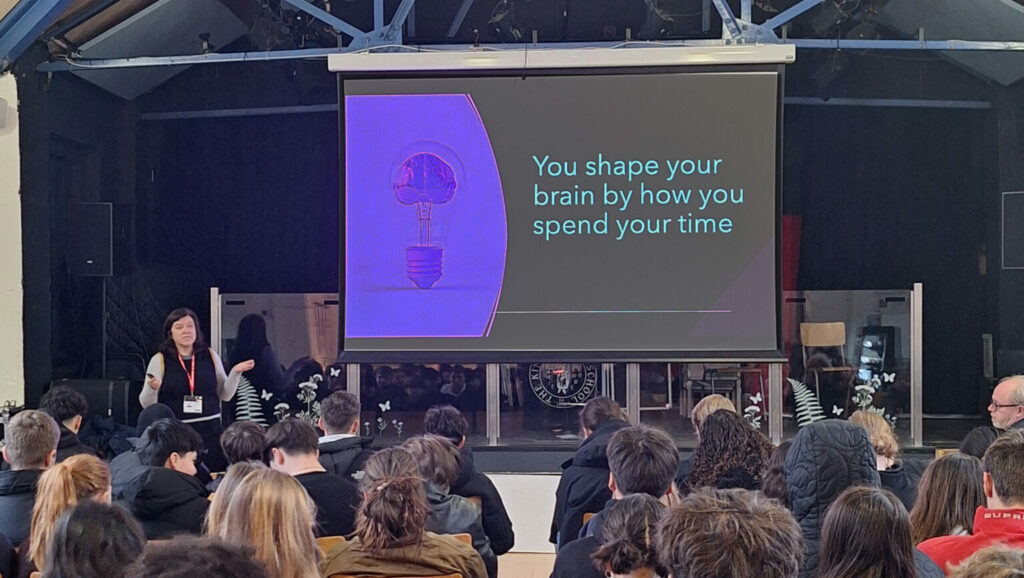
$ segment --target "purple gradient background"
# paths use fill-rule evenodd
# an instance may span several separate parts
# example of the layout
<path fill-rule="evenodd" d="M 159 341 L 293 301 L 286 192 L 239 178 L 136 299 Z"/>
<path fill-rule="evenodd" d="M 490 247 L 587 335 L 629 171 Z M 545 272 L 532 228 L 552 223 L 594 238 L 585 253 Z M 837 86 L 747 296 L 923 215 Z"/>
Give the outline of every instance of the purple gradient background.
<path fill-rule="evenodd" d="M 346 191 L 345 337 L 480 337 L 488 334 L 502 286 L 505 265 L 507 230 L 504 199 L 496 161 L 486 130 L 472 99 L 466 94 L 426 95 L 350 96 L 345 97 Z M 464 170 L 452 201 L 432 208 L 432 244 L 444 247 L 444 274 L 431 289 L 419 289 L 406 277 L 405 248 L 418 243 L 418 223 L 415 205 L 403 205 L 396 199 L 391 186 L 392 168 L 403 159 L 410 145 L 424 141 L 442 143 L 460 157 Z"/>

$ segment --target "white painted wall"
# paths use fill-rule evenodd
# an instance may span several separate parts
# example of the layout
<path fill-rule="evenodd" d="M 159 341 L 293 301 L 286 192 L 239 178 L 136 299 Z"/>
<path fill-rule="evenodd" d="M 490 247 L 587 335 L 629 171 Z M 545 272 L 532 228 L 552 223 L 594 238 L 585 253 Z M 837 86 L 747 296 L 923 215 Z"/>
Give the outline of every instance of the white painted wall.
<path fill-rule="evenodd" d="M 0 335 L 0 404 L 5 400 L 15 400 L 20 404 L 24 402 L 23 341 L 22 309 L 23 305 L 20 182 L 20 162 L 16 83 L 14 75 L 7 73 L 0 76 L 0 116 L 3 122 L 0 126 L 0 249 Z"/>
<path fill-rule="evenodd" d="M 555 493 L 560 477 L 556 474 L 487 474 L 499 492 L 512 522 L 515 535 L 515 544 L 511 552 L 555 553 L 554 545 L 548 542 L 555 501 Z"/>

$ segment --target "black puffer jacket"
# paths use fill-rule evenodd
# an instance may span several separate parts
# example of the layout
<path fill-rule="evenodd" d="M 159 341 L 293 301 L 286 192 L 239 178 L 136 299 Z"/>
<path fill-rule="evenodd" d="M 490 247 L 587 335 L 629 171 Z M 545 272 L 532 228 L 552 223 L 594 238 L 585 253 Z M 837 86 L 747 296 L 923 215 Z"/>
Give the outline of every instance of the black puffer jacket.
<path fill-rule="evenodd" d="M 798 432 L 787 455 L 784 468 L 790 509 L 800 526 L 804 540 L 804 552 L 799 578 L 810 578 L 817 575 L 820 556 L 822 522 L 829 507 L 843 491 L 852 486 L 880 487 L 880 478 L 876 468 L 876 459 L 867 432 L 860 426 L 841 420 L 826 420 L 807 425 Z M 943 576 L 942 571 L 925 555 L 915 549 L 914 554 L 918 578 L 937 578 Z"/>
<path fill-rule="evenodd" d="M 35 498 L 36 485 L 43 472 L 39 470 L 20 470 L 16 471 L 7 471 L 0 473 L 0 532 L 8 537 L 12 543 L 20 543 L 28 537 Z"/>
<path fill-rule="evenodd" d="M 799 576 L 803 578 L 815 576 L 818 569 L 822 523 L 828 507 L 850 486 L 866 486 L 879 487 L 880 481 L 874 453 L 867 432 L 861 426 L 840 420 L 824 420 L 807 425 L 798 432 L 787 455 L 784 468 L 790 509 L 800 526 L 804 541 L 804 553 Z"/>
<path fill-rule="evenodd" d="M 373 452 L 370 448 L 372 439 L 353 436 L 320 443 L 318 447 L 319 451 L 319 461 L 328 473 L 343 477 L 355 482 L 359 481 L 362 477 L 366 462 Z"/>
<path fill-rule="evenodd" d="M 581 445 L 572 459 L 562 465 L 563 471 L 556 493 L 556 503 L 549 540 L 561 547 L 576 539 L 582 525 L 582 518 L 585 513 L 595 513 L 601 511 L 612 495 L 608 488 L 609 468 L 606 453 L 608 443 L 615 432 L 629 426 L 625 421 L 611 420 L 600 424 Z"/>
<path fill-rule="evenodd" d="M 515 538 L 511 522 L 499 493 L 491 480 L 484 474 L 476 472 L 472 449 L 463 446 L 460 450 L 461 461 L 459 476 L 452 485 L 452 494 L 468 498 L 477 497 L 481 500 L 483 523 L 483 528 L 491 543 L 491 547 L 495 554 L 499 556 L 507 552 L 514 546 Z"/>
<path fill-rule="evenodd" d="M 148 539 L 165 539 L 177 534 L 201 534 L 204 521 L 209 504 L 207 497 L 208 493 L 201 482 L 196 478 L 164 467 L 147 467 L 122 490 L 124 503 L 140 522 Z"/>

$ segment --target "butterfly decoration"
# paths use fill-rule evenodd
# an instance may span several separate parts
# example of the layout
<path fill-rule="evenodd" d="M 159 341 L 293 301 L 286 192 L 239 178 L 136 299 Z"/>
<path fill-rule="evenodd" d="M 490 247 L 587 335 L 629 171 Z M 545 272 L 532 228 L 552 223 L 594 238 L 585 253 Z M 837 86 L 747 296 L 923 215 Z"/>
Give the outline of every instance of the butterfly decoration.
<path fill-rule="evenodd" d="M 391 405 L 390 400 L 386 400 L 385 402 L 381 403 L 378 404 L 379 408 L 380 408 L 381 412 L 387 412 L 391 410 Z"/>
<path fill-rule="evenodd" d="M 837 416 L 841 416 L 844 412 L 844 408 L 839 408 L 838 406 L 834 405 L 832 409 L 833 414 Z"/>
<path fill-rule="evenodd" d="M 341 373 L 341 368 L 339 367 L 331 367 L 330 369 L 329 367 L 330 377 L 335 378 L 340 377 Z"/>
<path fill-rule="evenodd" d="M 749 396 L 751 402 L 755 404 L 759 403 L 763 401 L 763 397 L 761 392 L 759 392 L 755 395 Z"/>
<path fill-rule="evenodd" d="M 262 389 L 261 392 L 260 396 L 262 400 L 268 401 L 272 399 L 273 395 L 273 393 L 266 391 L 268 390 Z"/>
<path fill-rule="evenodd" d="M 895 372 L 891 373 L 886 373 L 882 372 L 883 381 L 886 383 L 894 383 L 896 375 L 896 373 Z"/>

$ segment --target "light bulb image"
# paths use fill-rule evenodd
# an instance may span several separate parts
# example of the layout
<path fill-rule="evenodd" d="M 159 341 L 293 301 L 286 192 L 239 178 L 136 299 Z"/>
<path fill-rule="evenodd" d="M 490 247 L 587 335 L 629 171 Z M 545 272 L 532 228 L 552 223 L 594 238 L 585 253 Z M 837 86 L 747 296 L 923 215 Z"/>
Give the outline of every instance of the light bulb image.
<path fill-rule="evenodd" d="M 422 289 L 429 289 L 443 276 L 443 247 L 431 243 L 431 213 L 433 206 L 448 203 L 454 196 L 457 186 L 456 174 L 452 166 L 439 156 L 428 152 L 417 152 L 404 159 L 396 172 L 392 185 L 393 192 L 400 203 L 408 205 L 416 205 L 419 224 L 419 233 L 418 244 L 406 248 L 406 272 L 409 279 Z"/>

